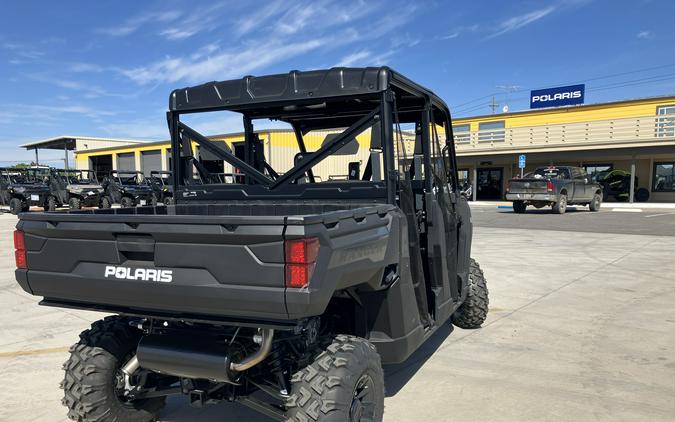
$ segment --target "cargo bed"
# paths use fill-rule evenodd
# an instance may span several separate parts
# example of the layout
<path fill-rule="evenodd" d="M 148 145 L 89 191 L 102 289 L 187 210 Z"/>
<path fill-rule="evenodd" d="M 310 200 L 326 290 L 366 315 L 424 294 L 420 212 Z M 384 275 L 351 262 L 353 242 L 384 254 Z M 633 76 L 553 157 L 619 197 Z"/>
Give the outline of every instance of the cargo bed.
<path fill-rule="evenodd" d="M 45 297 L 45 303 L 126 313 L 167 314 L 180 318 L 227 319 L 283 321 L 321 314 L 334 291 L 347 286 L 350 280 L 364 281 L 381 274 L 382 264 L 389 241 L 390 213 L 397 209 L 388 205 L 348 203 L 312 203 L 274 204 L 250 203 L 186 205 L 22 214 L 17 228 L 25 233 L 28 269 L 17 269 L 17 278 L 26 292 Z M 308 289 L 286 289 L 284 282 L 284 239 L 318 237 L 321 246 L 312 283 Z M 347 253 L 363 246 L 368 253 Z"/>

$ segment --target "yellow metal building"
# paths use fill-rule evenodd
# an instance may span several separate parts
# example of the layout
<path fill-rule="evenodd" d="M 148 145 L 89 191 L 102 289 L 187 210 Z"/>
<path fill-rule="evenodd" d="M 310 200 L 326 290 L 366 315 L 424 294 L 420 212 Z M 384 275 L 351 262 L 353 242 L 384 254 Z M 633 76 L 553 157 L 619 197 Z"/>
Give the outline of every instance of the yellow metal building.
<path fill-rule="evenodd" d="M 472 184 L 476 200 L 498 200 L 503 198 L 508 179 L 519 174 L 518 155 L 526 154 L 526 172 L 542 165 L 572 165 L 584 167 L 591 177 L 603 170 L 614 169 L 624 170 L 636 176 L 635 187 L 648 189 L 651 201 L 675 203 L 675 96 L 662 97 L 524 111 L 454 119 L 453 126 L 461 178 Z"/>

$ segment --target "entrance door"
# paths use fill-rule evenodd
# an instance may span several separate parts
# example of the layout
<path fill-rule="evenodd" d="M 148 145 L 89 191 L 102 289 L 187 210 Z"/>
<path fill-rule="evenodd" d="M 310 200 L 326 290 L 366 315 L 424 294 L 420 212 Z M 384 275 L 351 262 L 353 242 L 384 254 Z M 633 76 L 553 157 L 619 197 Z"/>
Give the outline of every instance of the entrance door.
<path fill-rule="evenodd" d="M 477 200 L 502 200 L 503 172 L 503 168 L 489 168 L 487 169 L 477 169 Z"/>

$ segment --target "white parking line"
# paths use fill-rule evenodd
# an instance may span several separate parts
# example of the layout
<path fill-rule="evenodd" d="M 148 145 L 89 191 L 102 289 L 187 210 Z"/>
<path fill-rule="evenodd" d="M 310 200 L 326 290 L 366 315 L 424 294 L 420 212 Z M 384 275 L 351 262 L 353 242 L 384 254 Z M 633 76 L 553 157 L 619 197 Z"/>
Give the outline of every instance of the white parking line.
<path fill-rule="evenodd" d="M 655 214 L 647 215 L 644 217 L 648 218 L 661 216 L 674 215 L 675 215 L 675 212 L 671 212 L 669 213 L 665 213 Z"/>
<path fill-rule="evenodd" d="M 628 212 L 639 213 L 644 211 L 642 209 L 634 208 L 612 208 L 612 211 L 615 212 Z"/>

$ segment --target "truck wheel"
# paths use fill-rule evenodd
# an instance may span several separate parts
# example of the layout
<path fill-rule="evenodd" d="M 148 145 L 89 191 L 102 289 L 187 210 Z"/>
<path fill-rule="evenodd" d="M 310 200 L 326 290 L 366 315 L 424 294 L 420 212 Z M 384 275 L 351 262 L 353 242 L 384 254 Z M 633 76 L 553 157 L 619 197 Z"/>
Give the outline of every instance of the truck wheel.
<path fill-rule="evenodd" d="M 75 197 L 71 197 L 68 202 L 69 206 L 69 208 L 73 210 L 77 210 L 81 209 L 81 202 L 79 198 Z"/>
<path fill-rule="evenodd" d="M 9 207 L 10 211 L 13 215 L 18 215 L 23 209 L 24 208 L 22 199 L 16 198 L 12 198 L 9 203 Z"/>
<path fill-rule="evenodd" d="M 489 304 L 488 291 L 484 275 L 477 262 L 471 258 L 468 287 L 468 293 L 466 299 L 453 315 L 452 320 L 453 324 L 464 329 L 474 329 L 480 327 L 487 317 Z"/>
<path fill-rule="evenodd" d="M 124 383 L 120 368 L 134 353 L 140 338 L 140 332 L 129 326 L 126 319 L 114 316 L 94 322 L 91 327 L 80 334 L 80 341 L 70 348 L 70 357 L 64 365 L 65 376 L 61 386 L 64 391 L 64 398 L 61 403 L 68 408 L 68 416 L 71 420 L 83 422 L 108 421 L 148 422 L 154 420 L 155 416 L 164 405 L 165 398 L 154 398 L 142 400 L 126 401 L 123 395 Z"/>
<path fill-rule="evenodd" d="M 49 196 L 47 199 L 46 204 L 45 202 L 44 210 L 48 212 L 51 211 L 55 211 L 56 207 L 56 198 L 52 196 Z"/>
<path fill-rule="evenodd" d="M 592 200 L 589 204 L 589 207 L 590 211 L 594 212 L 598 212 L 600 209 L 602 201 L 602 198 L 600 194 L 596 193 L 595 193 Z"/>
<path fill-rule="evenodd" d="M 309 365 L 295 373 L 292 378 L 291 394 L 286 401 L 286 420 L 295 422 L 316 421 L 322 422 L 363 421 L 381 422 L 383 418 L 384 404 L 384 380 L 380 357 L 372 344 L 366 340 L 355 336 L 338 335 Z"/>
<path fill-rule="evenodd" d="M 527 205 L 526 205 L 524 201 L 514 201 L 513 204 L 513 209 L 515 213 L 522 214 L 526 212 Z"/>
<path fill-rule="evenodd" d="M 134 206 L 134 201 L 132 198 L 128 197 L 122 197 L 120 201 L 120 204 L 122 208 L 130 208 Z"/>
<path fill-rule="evenodd" d="M 107 197 L 103 197 L 100 202 L 99 204 L 99 208 L 102 209 L 107 209 L 111 208 L 111 203 L 109 198 Z"/>
<path fill-rule="evenodd" d="M 553 203 L 552 209 L 553 213 L 562 214 L 564 214 L 566 210 L 567 206 L 567 197 L 565 194 L 561 194 L 559 198 L 559 201 L 554 204 Z"/>

